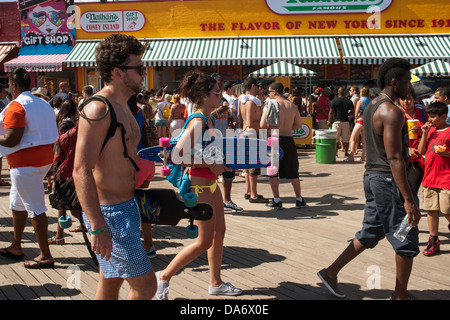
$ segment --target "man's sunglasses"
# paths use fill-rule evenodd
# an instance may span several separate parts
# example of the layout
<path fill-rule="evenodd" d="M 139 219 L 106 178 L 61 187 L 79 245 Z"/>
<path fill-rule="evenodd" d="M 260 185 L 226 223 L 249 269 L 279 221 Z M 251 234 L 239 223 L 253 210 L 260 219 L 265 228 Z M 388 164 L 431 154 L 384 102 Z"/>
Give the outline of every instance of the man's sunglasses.
<path fill-rule="evenodd" d="M 138 74 L 142 76 L 146 71 L 146 67 L 143 65 L 140 65 L 136 66 L 121 66 L 117 67 L 123 70 L 134 69 L 136 70 Z"/>

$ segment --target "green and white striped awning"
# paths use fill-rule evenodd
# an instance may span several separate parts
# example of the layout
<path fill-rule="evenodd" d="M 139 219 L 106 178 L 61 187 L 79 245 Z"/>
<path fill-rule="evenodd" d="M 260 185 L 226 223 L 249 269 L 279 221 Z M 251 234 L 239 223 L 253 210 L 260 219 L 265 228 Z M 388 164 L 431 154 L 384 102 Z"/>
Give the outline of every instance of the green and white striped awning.
<path fill-rule="evenodd" d="M 82 67 L 91 66 L 96 66 L 95 55 L 95 48 L 99 41 L 98 39 L 93 41 L 81 41 L 77 42 L 75 46 L 64 61 L 65 66 L 70 67 L 77 67 L 84 66 Z"/>
<path fill-rule="evenodd" d="M 141 60 L 148 66 L 194 66 L 217 65 L 268 65 L 283 60 L 287 62 L 301 64 L 339 63 L 340 57 L 336 42 L 333 37 L 236 37 L 231 38 L 151 39 Z"/>
<path fill-rule="evenodd" d="M 450 77 L 450 63 L 444 61 L 438 60 L 426 64 L 418 67 L 411 70 L 411 74 L 421 77 Z"/>
<path fill-rule="evenodd" d="M 316 76 L 316 72 L 288 63 L 284 61 L 281 61 L 274 64 L 258 70 L 253 72 L 248 75 L 251 77 L 284 77 L 282 76 L 291 77 L 311 77 Z"/>
<path fill-rule="evenodd" d="M 98 43 L 103 40 L 93 40 L 89 41 L 78 41 L 67 57 L 64 61 L 65 66 L 70 67 L 89 67 L 96 66 L 95 53 L 95 48 Z M 145 47 L 146 42 L 145 40 L 140 40 Z"/>
<path fill-rule="evenodd" d="M 398 57 L 407 59 L 410 63 L 421 64 L 430 62 L 438 59 L 450 61 L 450 36 L 446 35 L 438 36 L 357 36 L 339 37 L 339 39 L 343 55 L 343 64 L 381 64 L 387 59 L 393 57 Z"/>

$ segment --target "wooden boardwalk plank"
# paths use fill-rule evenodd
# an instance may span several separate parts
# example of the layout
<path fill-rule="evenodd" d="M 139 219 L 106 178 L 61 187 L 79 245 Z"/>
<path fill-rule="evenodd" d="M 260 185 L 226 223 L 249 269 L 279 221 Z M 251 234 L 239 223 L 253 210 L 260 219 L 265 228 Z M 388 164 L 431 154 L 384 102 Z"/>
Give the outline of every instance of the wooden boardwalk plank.
<path fill-rule="evenodd" d="M 206 254 L 201 255 L 172 278 L 169 298 L 174 300 L 195 299 L 265 300 L 321 300 L 334 299 L 320 282 L 316 274 L 321 269 L 327 266 L 339 255 L 361 226 L 363 214 L 364 200 L 362 181 L 364 166 L 362 162 L 344 163 L 341 155 L 336 164 L 316 164 L 314 149 L 298 149 L 300 164 L 302 193 L 309 206 L 299 210 L 294 208 L 295 200 L 290 182 L 281 181 L 280 192 L 285 209 L 280 211 L 267 210 L 263 204 L 251 204 L 243 198 L 245 183 L 243 177 L 237 177 L 233 183 L 232 200 L 245 209 L 243 213 L 226 213 L 227 229 L 222 268 L 222 279 L 244 290 L 243 296 L 235 297 L 217 297 L 208 295 L 209 273 Z M 94 298 L 98 275 L 97 269 L 93 263 L 85 246 L 82 234 L 65 231 L 67 244 L 50 246 L 57 265 L 54 270 L 29 270 L 24 268 L 23 263 L 14 263 L 0 257 L 0 300 L 63 300 L 67 299 L 89 300 Z M 375 249 L 367 250 L 344 268 L 339 275 L 339 281 L 349 300 L 388 299 L 394 287 L 395 275 L 394 253 L 388 242 L 383 239 Z M 410 292 L 420 299 L 450 300 L 450 276 L 447 271 L 450 260 L 450 234 L 445 217 L 441 217 L 439 226 L 442 253 L 434 257 L 426 257 L 421 254 L 415 259 L 409 286 Z M 184 228 L 188 223 L 184 221 L 178 226 L 153 226 L 153 237 L 158 256 L 151 260 L 155 271 L 163 269 L 184 246 L 192 241 L 185 238 Z M 7 247 L 12 239 L 12 220 L 9 205 L 9 187 L 0 187 L 0 247 Z M 35 257 L 39 253 L 31 223 L 28 221 L 24 236 L 23 246 L 26 259 Z M 419 225 L 421 251 L 425 247 L 428 237 L 426 215 L 425 211 Z M 268 177 L 260 177 L 258 181 L 258 192 L 267 197 L 271 196 Z M 57 211 L 49 208 L 49 237 L 56 231 Z M 380 272 L 380 285 L 373 289 L 369 271 L 376 267 Z M 166 181 L 157 175 L 150 187 L 171 187 Z M 74 275 L 72 268 L 79 272 L 79 288 L 71 288 L 70 277 Z M 125 299 L 129 288 L 125 282 L 119 298 Z M 8 172 L 3 165 L 3 177 L 8 180 Z"/>

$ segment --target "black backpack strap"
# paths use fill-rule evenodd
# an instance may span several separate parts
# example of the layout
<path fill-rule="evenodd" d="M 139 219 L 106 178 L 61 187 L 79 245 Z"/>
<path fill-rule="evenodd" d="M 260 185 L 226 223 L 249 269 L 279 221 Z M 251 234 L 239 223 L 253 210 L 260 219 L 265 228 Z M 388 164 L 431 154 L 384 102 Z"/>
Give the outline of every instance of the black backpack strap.
<path fill-rule="evenodd" d="M 95 95 L 90 97 L 83 101 L 83 102 L 78 108 L 79 115 L 88 120 L 94 121 L 98 121 L 104 119 L 110 112 L 111 116 L 111 120 L 110 127 L 109 127 L 104 141 L 102 145 L 101 151 L 103 150 L 106 144 L 111 137 L 115 135 L 116 130 L 117 126 L 117 120 L 115 112 L 109 100 L 104 97 L 100 95 Z M 92 101 L 100 101 L 104 103 L 106 105 L 107 109 L 105 115 L 97 119 L 90 119 L 83 115 L 82 110 L 87 104 Z"/>
<path fill-rule="evenodd" d="M 111 121 L 110 127 L 109 127 L 104 141 L 102 146 L 101 151 L 103 150 L 106 144 L 110 138 L 114 136 L 118 125 L 117 120 L 117 118 L 114 109 L 110 103 L 106 98 L 102 97 L 105 101 L 104 101 L 110 111 Z"/>
<path fill-rule="evenodd" d="M 122 123 L 117 122 L 117 118 L 113 107 L 109 100 L 104 97 L 100 95 L 94 95 L 85 100 L 78 108 L 79 114 L 85 118 L 85 117 L 81 112 L 84 106 L 88 103 L 93 100 L 101 101 L 107 106 L 107 110 L 104 116 L 98 119 L 95 119 L 95 121 L 100 120 L 106 117 L 110 112 L 111 119 L 111 123 L 102 146 L 101 151 L 103 150 L 106 144 L 110 138 L 114 136 L 116 131 L 117 127 L 121 127 L 122 142 L 124 150 L 123 154 L 125 158 L 129 159 L 136 171 L 141 171 L 136 163 L 128 154 L 127 150 L 125 137 L 126 131 Z M 87 120 L 92 120 L 91 118 Z"/>
<path fill-rule="evenodd" d="M 59 152 L 62 153 L 62 157 L 65 158 L 65 154 L 62 148 L 61 141 L 61 137 L 59 136 L 58 135 L 57 140 L 58 144 Z M 69 135 L 67 131 L 67 136 Z"/>
<path fill-rule="evenodd" d="M 137 172 L 141 170 L 139 168 L 138 166 L 134 160 L 129 156 L 127 150 L 125 137 L 126 133 L 126 131 L 122 123 L 117 123 L 117 126 L 121 128 L 121 132 L 123 148 L 124 148 L 123 156 L 126 158 L 128 158 L 131 163 Z"/>

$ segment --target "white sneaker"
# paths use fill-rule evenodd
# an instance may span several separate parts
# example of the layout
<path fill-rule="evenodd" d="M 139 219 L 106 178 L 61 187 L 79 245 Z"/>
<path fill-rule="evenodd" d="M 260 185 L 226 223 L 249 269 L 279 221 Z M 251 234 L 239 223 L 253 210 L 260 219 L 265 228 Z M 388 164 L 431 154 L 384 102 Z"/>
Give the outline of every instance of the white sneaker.
<path fill-rule="evenodd" d="M 155 274 L 157 282 L 157 287 L 156 296 L 158 300 L 168 300 L 169 286 L 169 282 L 167 281 L 162 281 L 160 278 L 160 271 L 159 271 L 155 273 Z"/>
<path fill-rule="evenodd" d="M 232 285 L 228 282 L 227 283 L 223 282 L 222 283 L 219 287 L 214 287 L 210 285 L 208 291 L 210 295 L 225 295 L 232 296 L 239 295 L 242 293 L 242 289 L 237 288 Z"/>
<path fill-rule="evenodd" d="M 238 206 L 232 201 L 230 199 L 230 201 L 226 203 L 224 201 L 224 209 L 227 210 L 232 210 L 234 212 L 242 212 L 243 210 L 244 209 Z"/>

